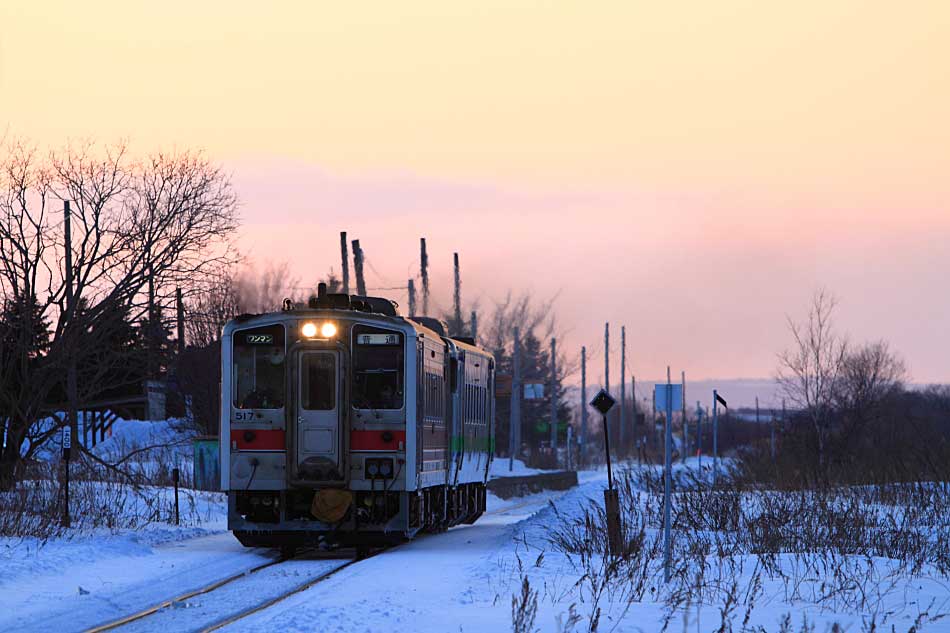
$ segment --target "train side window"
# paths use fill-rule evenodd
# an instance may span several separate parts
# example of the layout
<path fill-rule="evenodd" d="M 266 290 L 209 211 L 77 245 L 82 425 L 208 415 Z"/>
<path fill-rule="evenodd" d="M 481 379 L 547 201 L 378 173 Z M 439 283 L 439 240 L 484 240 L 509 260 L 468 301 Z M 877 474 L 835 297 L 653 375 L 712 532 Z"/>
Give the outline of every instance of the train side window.
<path fill-rule="evenodd" d="M 353 327 L 353 377 L 352 406 L 357 409 L 371 409 L 394 410 L 401 409 L 403 405 L 404 367 L 403 335 L 400 333 L 367 326 L 358 325 Z"/>
<path fill-rule="evenodd" d="M 243 409 L 279 409 L 284 406 L 285 386 L 285 338 L 284 327 L 280 324 L 236 331 L 233 336 L 232 351 L 233 373 L 232 383 L 233 387 L 232 400 L 235 407 Z"/>

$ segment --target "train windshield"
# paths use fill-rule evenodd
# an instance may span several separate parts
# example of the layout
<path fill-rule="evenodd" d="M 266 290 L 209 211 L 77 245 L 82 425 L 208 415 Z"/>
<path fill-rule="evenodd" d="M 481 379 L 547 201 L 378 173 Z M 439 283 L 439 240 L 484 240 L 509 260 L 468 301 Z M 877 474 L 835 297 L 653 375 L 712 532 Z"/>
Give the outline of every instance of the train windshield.
<path fill-rule="evenodd" d="M 233 406 L 243 409 L 279 409 L 284 406 L 285 384 L 285 338 L 283 325 L 274 325 L 235 332 L 233 341 Z"/>
<path fill-rule="evenodd" d="M 358 409 L 401 409 L 403 405 L 404 361 L 403 334 L 396 332 L 358 325 L 353 327 L 353 379 L 352 406 Z"/>

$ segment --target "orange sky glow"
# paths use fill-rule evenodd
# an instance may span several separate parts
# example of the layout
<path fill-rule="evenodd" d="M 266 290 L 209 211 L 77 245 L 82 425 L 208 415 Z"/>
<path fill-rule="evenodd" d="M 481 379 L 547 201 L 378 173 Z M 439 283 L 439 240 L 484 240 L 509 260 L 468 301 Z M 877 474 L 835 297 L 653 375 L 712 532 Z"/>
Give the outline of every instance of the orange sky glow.
<path fill-rule="evenodd" d="M 567 348 L 602 348 L 603 321 L 627 326 L 629 359 L 638 375 L 656 377 L 669 365 L 694 377 L 769 377 L 788 338 L 785 316 L 800 317 L 813 290 L 823 285 L 840 297 L 838 324 L 853 340 L 886 339 L 904 355 L 913 380 L 950 382 L 950 95 L 950 3 L 939 1 L 664 2 L 414 1 L 395 3 L 167 1 L 157 2 L 9 0 L 0 5 L 0 133 L 55 147 L 70 139 L 129 140 L 134 151 L 198 147 L 231 170 L 242 204 L 241 248 L 257 262 L 286 260 L 307 284 L 339 265 L 338 231 L 360 239 L 371 263 L 369 287 L 401 286 L 417 271 L 418 237 L 428 237 L 438 303 L 448 309 L 452 251 L 461 253 L 464 299 L 487 309 L 510 289 L 555 296 Z"/>

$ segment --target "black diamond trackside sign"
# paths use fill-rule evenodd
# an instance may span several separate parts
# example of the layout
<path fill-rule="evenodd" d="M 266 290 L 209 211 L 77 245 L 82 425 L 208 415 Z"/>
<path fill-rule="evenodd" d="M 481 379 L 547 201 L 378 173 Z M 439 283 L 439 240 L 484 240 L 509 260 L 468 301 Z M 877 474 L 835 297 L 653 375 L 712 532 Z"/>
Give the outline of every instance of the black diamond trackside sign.
<path fill-rule="evenodd" d="M 615 405 L 616 401 L 609 393 L 602 389 L 593 399 L 589 404 L 598 410 L 601 414 L 606 415 L 609 410 Z"/>

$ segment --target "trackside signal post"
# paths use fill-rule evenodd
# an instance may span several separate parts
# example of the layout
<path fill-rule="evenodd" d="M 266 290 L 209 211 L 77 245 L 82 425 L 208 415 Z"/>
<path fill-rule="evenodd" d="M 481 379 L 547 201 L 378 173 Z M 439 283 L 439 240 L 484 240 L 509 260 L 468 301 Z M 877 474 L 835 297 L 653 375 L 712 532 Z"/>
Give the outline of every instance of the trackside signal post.
<path fill-rule="evenodd" d="M 669 583 L 671 573 L 671 497 L 672 477 L 671 473 L 672 465 L 672 411 L 683 406 L 683 394 L 682 385 L 675 385 L 671 383 L 670 370 L 668 366 L 668 380 L 666 384 L 656 384 L 654 391 L 654 405 L 665 407 L 666 414 L 665 429 L 664 493 L 664 580 Z"/>
<path fill-rule="evenodd" d="M 607 415 L 616 402 L 603 388 L 589 404 L 602 414 L 604 434 L 606 459 L 608 471 L 608 489 L 604 491 L 605 509 L 607 521 L 608 541 L 609 552 L 613 556 L 619 556 L 622 550 L 619 511 L 619 502 L 617 490 L 613 486 Z"/>
<path fill-rule="evenodd" d="M 713 486 L 717 484 L 719 463 L 718 452 L 718 404 L 721 403 L 724 407 L 728 409 L 727 401 L 719 395 L 718 391 L 714 389 L 713 392 L 713 460 L 714 464 L 713 479 Z"/>

